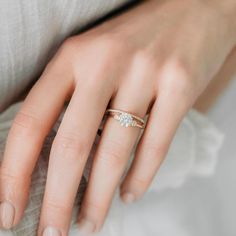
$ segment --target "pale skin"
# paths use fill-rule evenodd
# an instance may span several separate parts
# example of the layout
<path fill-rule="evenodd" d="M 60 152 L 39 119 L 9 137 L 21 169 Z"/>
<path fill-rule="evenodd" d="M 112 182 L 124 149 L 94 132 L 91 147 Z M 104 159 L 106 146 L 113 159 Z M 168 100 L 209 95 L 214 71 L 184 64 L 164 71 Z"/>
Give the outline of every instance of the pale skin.
<path fill-rule="evenodd" d="M 31 176 L 45 138 L 61 111 L 65 101 L 70 101 L 51 149 L 46 187 L 37 235 L 68 235 L 72 207 L 85 165 L 98 128 L 107 107 L 124 110 L 141 117 L 150 114 L 145 130 L 138 145 L 133 163 L 121 185 L 120 180 L 129 159 L 131 151 L 141 130 L 133 127 L 124 128 L 113 118 L 107 119 L 95 156 L 89 182 L 78 218 L 79 228 L 86 234 L 97 232 L 102 228 L 116 189 L 119 185 L 122 200 L 127 203 L 140 199 L 151 183 L 165 157 L 177 128 L 183 118 L 220 69 L 236 44 L 236 4 L 232 1 L 207 0 L 209 1 L 191 0 L 147 1 L 132 9 L 82 34 L 67 39 L 60 48 L 28 95 L 15 119 L 9 134 L 1 168 L 0 221 L 2 228 L 11 228 L 20 222 L 27 203 Z"/>

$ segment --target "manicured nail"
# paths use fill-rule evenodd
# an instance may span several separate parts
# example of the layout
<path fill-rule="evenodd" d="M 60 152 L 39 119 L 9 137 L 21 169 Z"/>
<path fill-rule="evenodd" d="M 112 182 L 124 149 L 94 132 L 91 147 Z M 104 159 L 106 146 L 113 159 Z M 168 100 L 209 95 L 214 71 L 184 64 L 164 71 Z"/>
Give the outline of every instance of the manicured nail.
<path fill-rule="evenodd" d="M 95 224 L 92 222 L 86 219 L 82 218 L 81 218 L 78 223 L 80 233 L 84 236 L 88 236 L 90 235 L 94 232 L 95 228 Z"/>
<path fill-rule="evenodd" d="M 6 201 L 5 201 L 0 204 L 0 218 L 1 226 L 5 229 L 9 229 L 13 226 L 15 213 L 15 210 L 12 204 Z"/>
<path fill-rule="evenodd" d="M 60 231 L 53 227 L 49 227 L 51 226 L 47 227 L 46 227 L 43 232 L 43 236 L 61 236 L 61 235 Z"/>
<path fill-rule="evenodd" d="M 126 192 L 122 194 L 121 197 L 124 203 L 128 204 L 134 202 L 135 201 L 135 197 L 134 194 L 127 192 Z"/>

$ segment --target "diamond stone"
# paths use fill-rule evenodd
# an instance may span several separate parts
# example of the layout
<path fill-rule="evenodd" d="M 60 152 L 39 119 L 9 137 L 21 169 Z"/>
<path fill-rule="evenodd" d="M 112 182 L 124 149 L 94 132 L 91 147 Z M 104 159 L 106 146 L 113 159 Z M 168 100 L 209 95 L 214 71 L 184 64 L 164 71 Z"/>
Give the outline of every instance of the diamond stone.
<path fill-rule="evenodd" d="M 133 122 L 133 119 L 131 115 L 127 113 L 121 113 L 119 116 L 119 121 L 121 125 L 126 127 L 131 126 L 132 126 Z"/>

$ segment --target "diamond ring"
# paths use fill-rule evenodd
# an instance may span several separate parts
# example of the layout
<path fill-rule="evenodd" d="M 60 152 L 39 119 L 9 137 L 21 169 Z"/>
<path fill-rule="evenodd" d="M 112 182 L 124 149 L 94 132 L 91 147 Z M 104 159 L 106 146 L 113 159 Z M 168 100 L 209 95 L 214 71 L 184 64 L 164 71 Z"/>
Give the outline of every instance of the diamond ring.
<path fill-rule="evenodd" d="M 106 112 L 106 114 L 108 114 L 112 116 L 112 117 L 118 121 L 119 121 L 120 125 L 126 127 L 138 127 L 142 129 L 144 129 L 145 125 L 145 121 L 141 118 L 137 116 L 127 112 L 121 110 L 115 109 L 107 109 Z"/>

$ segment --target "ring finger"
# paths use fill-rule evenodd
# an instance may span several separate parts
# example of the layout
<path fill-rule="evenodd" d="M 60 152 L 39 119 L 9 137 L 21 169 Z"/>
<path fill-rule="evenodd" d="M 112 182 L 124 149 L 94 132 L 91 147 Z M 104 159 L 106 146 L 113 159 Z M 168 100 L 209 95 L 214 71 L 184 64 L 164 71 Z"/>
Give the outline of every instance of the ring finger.
<path fill-rule="evenodd" d="M 96 151 L 88 185 L 83 202 L 79 218 L 79 224 L 80 230 L 86 234 L 88 234 L 99 231 L 102 226 L 112 200 L 115 190 L 121 178 L 129 158 L 134 145 L 140 132 L 140 129 L 136 127 L 121 127 L 119 123 L 115 119 L 109 118 L 106 122 L 99 145 Z M 129 112 L 140 117 L 144 117 L 148 109 L 151 98 L 151 94 L 149 88 L 143 89 L 142 96 L 140 96 L 140 92 L 136 83 L 135 92 L 132 86 L 124 86 L 120 88 L 116 96 L 110 106 L 113 108 Z"/>

